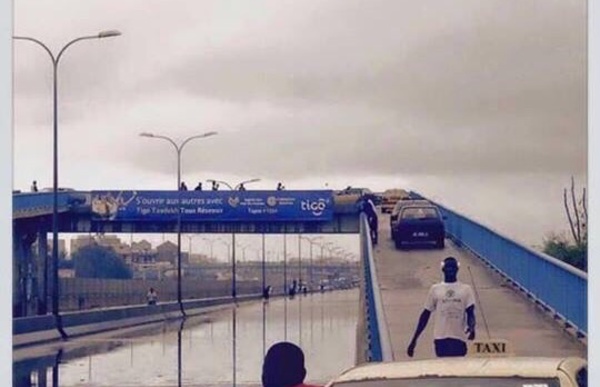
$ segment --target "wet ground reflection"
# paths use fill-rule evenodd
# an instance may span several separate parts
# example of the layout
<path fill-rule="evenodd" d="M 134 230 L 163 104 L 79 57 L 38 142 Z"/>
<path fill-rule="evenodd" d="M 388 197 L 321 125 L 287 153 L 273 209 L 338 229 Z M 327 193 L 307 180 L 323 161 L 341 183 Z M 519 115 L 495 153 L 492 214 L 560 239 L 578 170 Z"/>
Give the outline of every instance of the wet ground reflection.
<path fill-rule="evenodd" d="M 302 346 L 306 356 L 307 382 L 323 383 L 354 363 L 357 314 L 358 310 L 358 291 L 352 290 L 274 300 L 243 305 L 237 308 L 229 307 L 187 320 L 149 326 L 129 337 L 81 339 L 48 356 L 20 361 L 14 364 L 14 386 L 188 386 L 259 385 L 262 359 L 270 345 L 283 339 Z"/>

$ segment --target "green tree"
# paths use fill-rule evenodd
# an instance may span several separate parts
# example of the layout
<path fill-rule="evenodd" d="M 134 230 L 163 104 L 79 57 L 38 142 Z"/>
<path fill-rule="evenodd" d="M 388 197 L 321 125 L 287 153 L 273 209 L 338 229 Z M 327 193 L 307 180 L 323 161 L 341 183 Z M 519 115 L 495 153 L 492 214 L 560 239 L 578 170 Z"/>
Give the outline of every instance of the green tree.
<path fill-rule="evenodd" d="M 544 240 L 543 252 L 584 271 L 587 271 L 587 241 L 579 244 L 570 243 L 564 235 L 553 234 Z"/>
<path fill-rule="evenodd" d="M 564 209 L 569 223 L 572 240 L 571 242 L 564 234 L 553 234 L 544 240 L 543 249 L 545 253 L 563 261 L 582 270 L 587 271 L 587 220 L 586 189 L 584 186 L 581 196 L 578 200 L 575 193 L 575 188 L 574 177 L 571 178 L 570 196 L 567 188 L 564 188 L 563 195 Z"/>
<path fill-rule="evenodd" d="M 128 279 L 132 278 L 132 271 L 123 260 L 113 249 L 94 244 L 83 247 L 73 254 L 73 260 L 76 277 L 89 278 L 101 278 L 124 279 Z"/>

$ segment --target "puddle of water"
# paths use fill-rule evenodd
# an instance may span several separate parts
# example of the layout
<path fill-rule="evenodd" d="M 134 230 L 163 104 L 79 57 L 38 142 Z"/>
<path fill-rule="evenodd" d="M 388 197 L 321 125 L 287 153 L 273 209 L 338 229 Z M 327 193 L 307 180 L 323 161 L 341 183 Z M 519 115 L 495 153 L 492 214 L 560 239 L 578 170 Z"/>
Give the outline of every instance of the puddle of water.
<path fill-rule="evenodd" d="M 352 290 L 281 299 L 242 305 L 237 308 L 228 308 L 179 322 L 149 326 L 129 337 L 82 340 L 49 356 L 14 363 L 14 386 L 218 386 L 231 385 L 248 386 L 259 385 L 263 355 L 274 342 L 289 341 L 300 346 L 305 352 L 307 375 L 306 382 L 323 383 L 354 364 L 356 328 L 358 308 L 358 291 Z"/>

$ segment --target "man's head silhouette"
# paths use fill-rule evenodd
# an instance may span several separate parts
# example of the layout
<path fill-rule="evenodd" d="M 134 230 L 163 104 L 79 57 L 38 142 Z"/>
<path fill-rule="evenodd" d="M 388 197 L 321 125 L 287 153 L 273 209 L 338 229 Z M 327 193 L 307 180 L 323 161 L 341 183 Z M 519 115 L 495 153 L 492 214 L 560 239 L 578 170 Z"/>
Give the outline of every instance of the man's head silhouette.
<path fill-rule="evenodd" d="M 445 282 L 456 282 L 457 276 L 459 269 L 460 264 L 456 258 L 449 256 L 442 261 L 441 267 L 444 274 Z"/>
<path fill-rule="evenodd" d="M 264 359 L 262 374 L 262 381 L 263 387 L 291 387 L 303 383 L 306 374 L 306 370 L 304 364 L 304 355 L 301 349 L 295 344 L 288 342 L 279 342 L 270 347 Z"/>

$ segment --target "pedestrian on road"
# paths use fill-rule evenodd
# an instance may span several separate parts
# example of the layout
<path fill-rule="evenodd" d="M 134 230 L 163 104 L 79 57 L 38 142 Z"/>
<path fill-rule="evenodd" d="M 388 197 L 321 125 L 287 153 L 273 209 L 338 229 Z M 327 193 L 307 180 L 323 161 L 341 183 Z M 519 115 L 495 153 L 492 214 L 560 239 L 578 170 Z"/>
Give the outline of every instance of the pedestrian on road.
<path fill-rule="evenodd" d="M 185 182 L 181 182 L 180 186 L 180 190 L 183 191 L 187 191 L 188 189 L 187 184 L 186 186 Z"/>
<path fill-rule="evenodd" d="M 218 191 L 219 187 L 219 185 L 216 181 L 212 181 L 212 191 Z"/>
<path fill-rule="evenodd" d="M 371 234 L 372 244 L 377 246 L 378 240 L 378 217 L 376 208 L 373 202 L 370 198 L 362 198 L 359 204 L 360 211 L 364 212 L 367 217 L 367 222 L 368 220 L 369 227 Z"/>
<path fill-rule="evenodd" d="M 197 186 L 193 189 L 196 191 L 202 191 L 202 182 L 199 182 Z"/>
<path fill-rule="evenodd" d="M 285 189 L 284 184 L 283 186 L 282 182 L 278 182 L 277 187 L 276 189 L 278 190 L 276 191 L 280 191 Z"/>
<path fill-rule="evenodd" d="M 266 300 L 268 300 L 270 296 L 271 290 L 271 285 L 267 285 L 263 290 L 263 298 Z"/>
<path fill-rule="evenodd" d="M 146 296 L 148 305 L 156 305 L 157 303 L 158 295 L 154 288 L 152 287 L 150 287 L 148 292 Z"/>
<path fill-rule="evenodd" d="M 457 275 L 460 265 L 456 258 L 450 256 L 444 259 L 441 264 L 441 269 L 444 275 L 444 281 L 433 285 L 430 289 L 414 335 L 407 349 L 408 356 L 413 357 L 418 338 L 426 327 L 431 313 L 435 311 L 434 330 L 434 344 L 436 356 L 440 357 L 459 356 L 465 356 L 467 352 L 466 339 L 475 340 L 475 299 L 472 287 L 457 280 Z"/>
<path fill-rule="evenodd" d="M 38 192 L 37 182 L 35 179 L 32 183 L 31 188 L 31 192 Z"/>
<path fill-rule="evenodd" d="M 317 387 L 303 382 L 307 373 L 305 366 L 304 355 L 301 348 L 294 344 L 289 342 L 279 342 L 270 347 L 264 359 L 262 370 L 262 383 L 263 387 Z"/>

